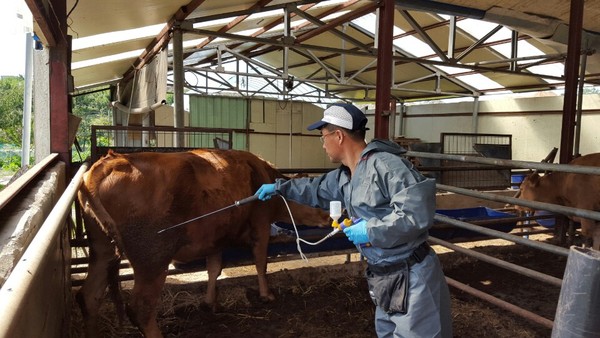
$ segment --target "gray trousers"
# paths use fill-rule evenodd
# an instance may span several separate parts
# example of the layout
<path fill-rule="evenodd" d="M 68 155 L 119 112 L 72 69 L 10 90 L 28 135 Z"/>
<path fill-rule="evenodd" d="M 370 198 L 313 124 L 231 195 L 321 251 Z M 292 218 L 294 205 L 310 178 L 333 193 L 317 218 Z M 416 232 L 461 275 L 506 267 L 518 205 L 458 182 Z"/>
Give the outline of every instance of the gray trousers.
<path fill-rule="evenodd" d="M 439 337 L 446 338 L 452 338 L 452 324 L 449 291 L 437 256 L 433 251 L 421 262 L 410 267 L 408 311 L 405 315 L 399 313 L 388 314 L 379 307 L 376 307 L 375 324 L 376 331 L 379 338 L 403 337 L 426 338 Z"/>

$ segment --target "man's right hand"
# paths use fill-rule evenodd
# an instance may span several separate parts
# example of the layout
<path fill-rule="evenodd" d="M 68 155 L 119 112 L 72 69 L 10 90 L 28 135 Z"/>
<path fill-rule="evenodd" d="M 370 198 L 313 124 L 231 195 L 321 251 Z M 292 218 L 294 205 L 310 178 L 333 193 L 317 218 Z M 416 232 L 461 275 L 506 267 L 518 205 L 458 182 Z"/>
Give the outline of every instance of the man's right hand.
<path fill-rule="evenodd" d="M 260 200 L 263 201 L 269 200 L 272 196 L 276 194 L 275 188 L 275 184 L 264 184 L 257 190 L 258 191 L 254 194 L 257 195 Z"/>

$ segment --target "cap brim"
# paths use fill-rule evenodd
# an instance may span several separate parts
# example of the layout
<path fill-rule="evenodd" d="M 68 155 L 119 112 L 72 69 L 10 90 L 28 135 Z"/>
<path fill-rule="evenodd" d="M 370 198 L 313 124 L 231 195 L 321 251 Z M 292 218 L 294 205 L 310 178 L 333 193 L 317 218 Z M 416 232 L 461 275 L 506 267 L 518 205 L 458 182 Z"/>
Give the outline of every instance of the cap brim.
<path fill-rule="evenodd" d="M 321 120 L 312 124 L 307 127 L 307 130 L 311 131 L 316 129 L 320 129 L 329 123 Z"/>

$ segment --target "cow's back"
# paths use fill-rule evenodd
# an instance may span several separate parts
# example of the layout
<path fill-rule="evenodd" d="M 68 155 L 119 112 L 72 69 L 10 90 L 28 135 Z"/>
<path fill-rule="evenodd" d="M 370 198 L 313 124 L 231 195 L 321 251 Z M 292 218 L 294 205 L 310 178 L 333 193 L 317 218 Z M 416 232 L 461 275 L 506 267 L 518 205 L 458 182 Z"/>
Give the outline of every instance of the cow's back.
<path fill-rule="evenodd" d="M 600 210 L 600 175 L 593 175 L 569 173 L 561 173 L 562 178 L 560 184 L 560 188 L 561 196 L 564 200 L 564 205 L 587 209 Z M 595 153 L 586 155 L 574 159 L 568 164 L 575 165 L 600 167 L 600 153 Z"/>
<path fill-rule="evenodd" d="M 271 183 L 282 175 L 267 162 L 248 152 L 233 150 L 199 149 L 180 153 L 142 153 L 120 154 L 111 152 L 93 165 L 85 176 L 82 189 L 88 191 L 94 205 L 93 210 L 106 232 L 113 237 L 128 256 L 140 256 L 138 260 L 147 260 L 150 254 L 160 256 L 176 256 L 181 261 L 213 253 L 230 244 L 251 242 L 259 234 L 268 234 L 270 222 L 290 220 L 280 198 L 275 198 L 268 202 L 254 202 L 249 205 L 227 209 L 227 210 L 159 234 L 158 231 L 180 223 L 231 205 L 237 201 L 250 196 L 264 183 Z M 295 204 L 292 209 L 299 222 L 309 225 L 322 224 L 326 214 L 319 210 Z M 258 219 L 260 226 L 251 226 Z"/>

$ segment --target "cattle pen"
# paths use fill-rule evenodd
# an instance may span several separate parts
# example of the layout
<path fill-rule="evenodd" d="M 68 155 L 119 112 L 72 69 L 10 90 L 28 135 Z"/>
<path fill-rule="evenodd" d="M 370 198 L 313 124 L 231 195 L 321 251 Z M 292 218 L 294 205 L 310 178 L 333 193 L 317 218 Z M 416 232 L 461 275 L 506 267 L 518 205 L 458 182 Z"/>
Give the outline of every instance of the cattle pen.
<path fill-rule="evenodd" d="M 3 284 L 0 296 L 4 308 L 8 310 L 2 318 L 1 337 L 30 336 L 60 337 L 70 335 L 68 326 L 71 304 L 71 286 L 78 283 L 72 276 L 85 273 L 85 263 L 83 259 L 73 260 L 70 240 L 82 240 L 78 236 L 85 236 L 84 232 L 68 230 L 65 225 L 73 226 L 71 211 L 74 198 L 83 174 L 87 167 L 83 165 L 64 188 L 54 207 L 38 228 L 29 231 L 38 233 L 17 261 L 10 276 Z M 458 240 L 453 243 L 431 237 L 430 242 L 438 247 L 442 247 L 526 276 L 555 288 L 565 286 L 560 278 L 520 266 L 462 246 Z M 509 234 L 437 214 L 436 220 L 445 224 L 474 231 L 489 237 L 499 238 L 547 252 L 564 260 L 570 252 L 563 247 L 532 241 L 526 232 L 515 232 Z M 485 200 L 508 204 L 520 205 L 553 211 L 559 214 L 574 215 L 600 220 L 600 213 L 554 205 L 520 200 L 509 196 L 442 185 L 438 185 L 438 190 Z M 509 167 L 597 174 L 598 168 L 585 168 L 563 165 L 485 158 L 462 157 L 416 152 L 408 152 L 407 156 L 432 157 L 443 157 L 454 160 Z M 498 297 L 461 282 L 459 277 L 448 278 L 448 282 L 454 289 L 471 294 L 513 313 L 549 330 L 553 328 L 553 320 L 536 314 L 532 311 L 512 304 Z M 12 193 L 15 197 L 19 192 L 31 194 L 31 189 L 27 188 L 35 178 L 30 178 L 19 183 L 24 189 L 15 188 Z M 311 258 L 336 254 L 348 255 L 348 250 L 335 250 L 330 252 L 321 252 L 310 255 Z M 298 259 L 298 254 L 291 253 L 270 258 L 271 263 L 282 260 Z M 46 318 L 47 325 L 40 327 L 30 324 L 23 318 Z M 11 200 L 7 199 L 2 211 L 9 210 L 11 204 L 23 197 L 19 197 Z M 41 173 L 47 164 L 33 171 Z M 293 239 L 287 239 L 288 243 L 295 245 Z M 173 269 L 172 273 L 182 272 Z M 122 279 L 129 279 L 126 274 Z M 238 264 L 248 262 L 241 260 Z M 123 268 L 128 267 L 124 261 Z"/>

